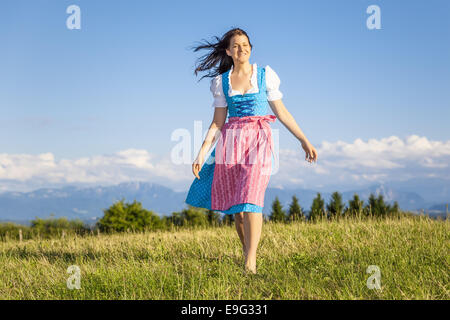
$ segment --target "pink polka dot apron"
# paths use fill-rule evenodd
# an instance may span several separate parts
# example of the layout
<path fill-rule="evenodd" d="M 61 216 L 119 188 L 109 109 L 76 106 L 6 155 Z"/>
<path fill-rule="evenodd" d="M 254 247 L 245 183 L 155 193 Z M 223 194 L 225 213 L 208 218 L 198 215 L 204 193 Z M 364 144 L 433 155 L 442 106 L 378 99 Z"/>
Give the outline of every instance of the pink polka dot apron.
<path fill-rule="evenodd" d="M 252 203 L 257 205 L 263 207 L 264 203 L 264 194 L 270 178 L 271 170 L 271 153 L 273 149 L 273 141 L 269 122 L 274 122 L 277 118 L 272 115 L 260 116 L 230 117 L 228 122 L 222 128 L 222 132 L 221 137 L 217 143 L 215 153 L 215 167 L 212 185 L 211 198 L 211 210 L 225 210 L 234 205 L 242 203 Z"/>

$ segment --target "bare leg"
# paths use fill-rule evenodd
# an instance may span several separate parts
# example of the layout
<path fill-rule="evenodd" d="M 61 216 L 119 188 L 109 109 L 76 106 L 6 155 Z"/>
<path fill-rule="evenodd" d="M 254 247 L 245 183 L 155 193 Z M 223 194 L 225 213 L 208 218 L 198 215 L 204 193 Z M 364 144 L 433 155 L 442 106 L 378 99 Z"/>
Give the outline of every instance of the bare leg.
<path fill-rule="evenodd" d="M 243 221 L 244 217 L 243 212 L 240 212 L 235 214 L 235 226 L 239 237 L 242 244 L 243 252 L 245 258 L 246 255 L 246 251 L 244 233 L 244 226 Z"/>
<path fill-rule="evenodd" d="M 262 227 L 263 221 L 262 213 L 245 212 L 244 217 L 244 237 L 246 245 L 247 252 L 245 264 L 245 267 L 253 273 L 256 273 L 256 253 L 261 234 Z"/>

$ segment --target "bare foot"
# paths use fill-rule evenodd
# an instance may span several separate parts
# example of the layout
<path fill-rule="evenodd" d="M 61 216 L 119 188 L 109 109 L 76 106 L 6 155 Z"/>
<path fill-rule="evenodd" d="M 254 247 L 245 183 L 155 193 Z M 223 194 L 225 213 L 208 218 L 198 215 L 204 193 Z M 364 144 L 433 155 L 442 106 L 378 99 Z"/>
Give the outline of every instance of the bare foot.
<path fill-rule="evenodd" d="M 256 274 L 256 266 L 247 264 L 245 266 L 245 271 L 253 274 Z"/>

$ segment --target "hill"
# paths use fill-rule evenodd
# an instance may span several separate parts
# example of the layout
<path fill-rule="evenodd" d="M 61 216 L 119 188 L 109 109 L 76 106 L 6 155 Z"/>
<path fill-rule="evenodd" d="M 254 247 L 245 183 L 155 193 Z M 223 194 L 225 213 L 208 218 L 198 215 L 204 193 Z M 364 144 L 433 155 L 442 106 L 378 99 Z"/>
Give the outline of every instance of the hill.
<path fill-rule="evenodd" d="M 450 222 L 414 216 L 396 219 L 359 221 L 355 220 L 325 221 L 314 224 L 299 222 L 289 224 L 266 222 L 263 226 L 263 231 L 257 254 L 257 275 L 243 274 L 243 260 L 241 246 L 234 226 L 200 229 L 186 229 L 170 232 L 131 233 L 68 238 L 62 239 L 0 242 L 0 299 L 229 299 L 450 299 L 448 262 Z M 79 266 L 81 274 L 81 290 L 69 290 L 66 285 L 68 276 L 67 270 L 70 265 Z M 379 273 L 380 289 L 370 287 L 375 271 Z"/>
<path fill-rule="evenodd" d="M 69 186 L 58 188 L 43 188 L 28 192 L 5 192 L 0 194 L 0 221 L 14 221 L 24 224 L 35 217 L 46 218 L 53 214 L 57 217 L 66 217 L 70 219 L 77 218 L 91 224 L 104 215 L 102 210 L 107 208 L 114 202 L 123 198 L 129 201 L 137 200 L 142 203 L 144 207 L 162 216 L 169 215 L 186 207 L 185 199 L 188 192 L 176 192 L 169 188 L 158 184 L 145 182 L 131 182 L 108 186 L 85 187 Z M 401 209 L 418 213 L 421 208 L 426 209 L 432 207 L 434 212 L 429 214 L 446 214 L 441 204 L 427 201 L 415 192 L 404 191 L 383 185 L 374 185 L 367 188 L 342 193 L 343 200 L 346 204 L 356 192 L 362 200 L 366 201 L 371 193 L 383 195 L 386 202 L 390 204 L 397 200 Z M 267 188 L 265 196 L 263 212 L 267 217 L 270 213 L 271 205 L 277 195 L 283 207 L 288 208 L 294 194 L 298 197 L 300 204 L 305 210 L 309 210 L 313 199 L 317 195 L 317 190 L 303 189 L 289 189 Z M 332 192 L 321 192 L 323 198 L 328 202 Z"/>

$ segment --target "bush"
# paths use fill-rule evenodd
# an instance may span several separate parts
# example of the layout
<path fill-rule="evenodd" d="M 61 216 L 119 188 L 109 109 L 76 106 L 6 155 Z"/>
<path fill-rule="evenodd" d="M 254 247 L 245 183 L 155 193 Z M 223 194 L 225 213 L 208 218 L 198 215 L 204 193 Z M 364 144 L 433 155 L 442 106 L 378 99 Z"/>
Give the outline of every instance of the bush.
<path fill-rule="evenodd" d="M 159 217 L 159 216 L 150 211 L 143 208 L 141 203 L 135 200 L 131 203 L 125 203 L 123 199 L 114 204 L 104 211 L 104 216 L 97 222 L 97 226 L 101 231 L 106 232 L 119 231 L 117 232 L 133 231 L 155 230 L 164 228 L 164 223 Z"/>
<path fill-rule="evenodd" d="M 31 221 L 31 229 L 41 237 L 46 238 L 50 238 L 56 236 L 60 236 L 64 233 L 65 234 L 78 234 L 82 235 L 91 231 L 80 219 L 69 220 L 64 217 L 59 218 L 53 218 L 45 219 L 37 218 Z"/>

